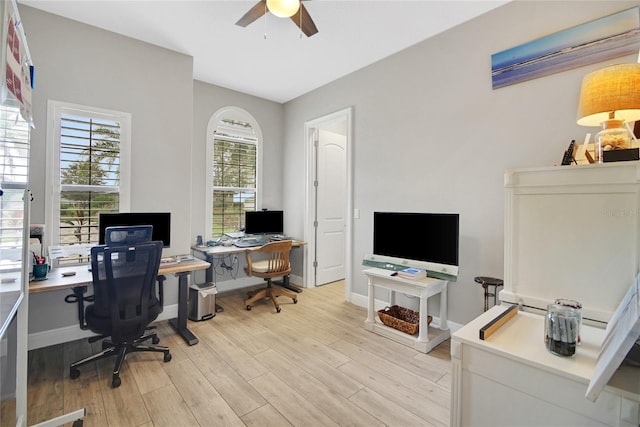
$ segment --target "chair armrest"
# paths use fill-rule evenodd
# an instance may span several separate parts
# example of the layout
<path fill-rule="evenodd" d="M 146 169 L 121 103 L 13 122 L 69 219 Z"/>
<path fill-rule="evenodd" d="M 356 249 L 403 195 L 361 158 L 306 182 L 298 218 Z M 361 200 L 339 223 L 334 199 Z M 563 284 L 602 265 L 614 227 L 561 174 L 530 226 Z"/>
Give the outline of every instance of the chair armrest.
<path fill-rule="evenodd" d="M 158 287 L 158 291 L 159 301 L 161 306 L 164 307 L 164 300 L 163 283 L 166 279 L 167 278 L 163 275 L 158 275 L 157 277 Z"/>

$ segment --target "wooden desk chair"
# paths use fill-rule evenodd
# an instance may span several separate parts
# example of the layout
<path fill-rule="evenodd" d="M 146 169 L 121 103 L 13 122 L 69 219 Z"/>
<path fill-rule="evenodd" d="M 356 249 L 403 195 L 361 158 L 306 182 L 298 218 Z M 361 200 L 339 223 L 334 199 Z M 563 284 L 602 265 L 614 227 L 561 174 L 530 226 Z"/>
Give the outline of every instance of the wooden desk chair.
<path fill-rule="evenodd" d="M 285 296 L 293 299 L 294 304 L 298 302 L 296 293 L 280 287 L 272 287 L 272 278 L 277 277 L 283 277 L 289 274 L 291 270 L 290 265 L 289 256 L 292 246 L 292 240 L 285 240 L 268 243 L 257 249 L 246 251 L 246 258 L 247 263 L 246 272 L 248 276 L 252 276 L 261 277 L 267 281 L 267 287 L 262 289 L 248 292 L 248 298 L 245 302 L 247 310 L 251 310 L 253 303 L 264 298 L 270 298 L 274 304 L 278 313 L 282 311 L 276 298 L 279 296 Z"/>

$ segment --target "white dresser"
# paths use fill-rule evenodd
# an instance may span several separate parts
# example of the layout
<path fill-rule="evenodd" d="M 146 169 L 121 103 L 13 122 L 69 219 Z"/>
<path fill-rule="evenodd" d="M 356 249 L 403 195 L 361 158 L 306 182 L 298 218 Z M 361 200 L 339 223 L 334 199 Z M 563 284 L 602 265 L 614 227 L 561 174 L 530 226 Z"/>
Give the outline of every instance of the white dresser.
<path fill-rule="evenodd" d="M 454 333 L 451 342 L 452 368 L 452 397 L 451 426 L 564 426 L 575 425 L 638 426 L 640 422 L 640 368 L 621 367 L 594 402 L 584 398 L 588 385 L 593 378 L 606 324 L 638 274 L 640 262 L 640 162 L 624 162 L 613 164 L 510 170 L 505 173 L 505 261 L 504 288 L 500 295 L 503 305 L 491 309 Z M 558 297 L 581 301 L 586 321 L 581 330 L 582 342 L 573 358 L 566 358 L 548 353 L 544 341 L 544 309 Z M 507 308 L 506 303 L 519 305 L 524 309 L 485 340 L 479 340 L 479 330 Z"/>
<path fill-rule="evenodd" d="M 544 330 L 544 316 L 526 312 L 520 312 L 485 341 L 479 340 L 479 330 L 507 307 L 503 305 L 494 307 L 457 331 L 451 339 L 452 373 L 453 384 L 452 393 L 451 426 L 638 426 L 640 406 L 640 369 L 627 367 L 620 368 L 594 403 L 584 397 L 588 384 L 593 375 L 598 353 L 604 334 L 604 329 L 583 325 L 581 330 L 582 342 L 573 359 L 554 355 L 547 351 L 543 340 Z"/>

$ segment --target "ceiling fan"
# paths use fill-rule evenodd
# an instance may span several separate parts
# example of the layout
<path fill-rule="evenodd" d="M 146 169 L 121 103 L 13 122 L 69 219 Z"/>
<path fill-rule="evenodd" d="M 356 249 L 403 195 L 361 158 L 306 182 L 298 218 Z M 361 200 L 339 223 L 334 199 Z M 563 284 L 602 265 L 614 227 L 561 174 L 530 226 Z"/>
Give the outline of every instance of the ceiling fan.
<path fill-rule="evenodd" d="M 300 29 L 307 37 L 310 37 L 319 31 L 301 0 L 261 0 L 236 22 L 237 26 L 245 27 L 252 23 L 259 18 L 269 12 L 279 17 L 289 17 Z"/>

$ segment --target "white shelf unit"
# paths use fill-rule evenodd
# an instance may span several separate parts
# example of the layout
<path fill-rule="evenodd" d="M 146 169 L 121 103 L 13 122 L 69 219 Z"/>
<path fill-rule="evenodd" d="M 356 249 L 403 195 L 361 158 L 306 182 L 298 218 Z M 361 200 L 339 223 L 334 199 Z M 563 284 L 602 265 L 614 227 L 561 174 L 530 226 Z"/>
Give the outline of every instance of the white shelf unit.
<path fill-rule="evenodd" d="M 420 280 L 407 279 L 396 276 L 391 276 L 392 271 L 378 268 L 371 268 L 363 271 L 368 279 L 368 314 L 364 324 L 365 329 L 413 348 L 424 353 L 429 353 L 434 347 L 451 337 L 447 322 L 447 281 L 428 277 Z M 385 325 L 379 321 L 375 307 L 375 291 L 377 286 L 391 291 L 390 305 L 395 304 L 395 291 L 418 297 L 420 301 L 419 306 L 419 330 L 417 336 L 407 334 Z M 428 298 L 438 295 L 440 299 L 439 328 L 428 326 Z"/>
<path fill-rule="evenodd" d="M 599 379 L 596 365 L 605 333 L 604 328 L 640 270 L 640 161 L 600 164 L 506 170 L 505 175 L 505 256 L 504 289 L 499 293 L 503 306 L 495 307 L 456 331 L 451 340 L 452 372 L 452 396 L 451 425 L 577 425 L 640 426 L 640 374 L 637 368 L 621 367 L 593 403 L 586 396 L 590 381 Z M 583 307 L 582 344 L 577 347 L 575 357 L 559 357 L 548 352 L 543 339 L 545 307 L 559 297 L 580 301 Z M 486 340 L 479 340 L 479 329 L 505 310 L 504 304 L 518 304 L 522 310 Z"/>

